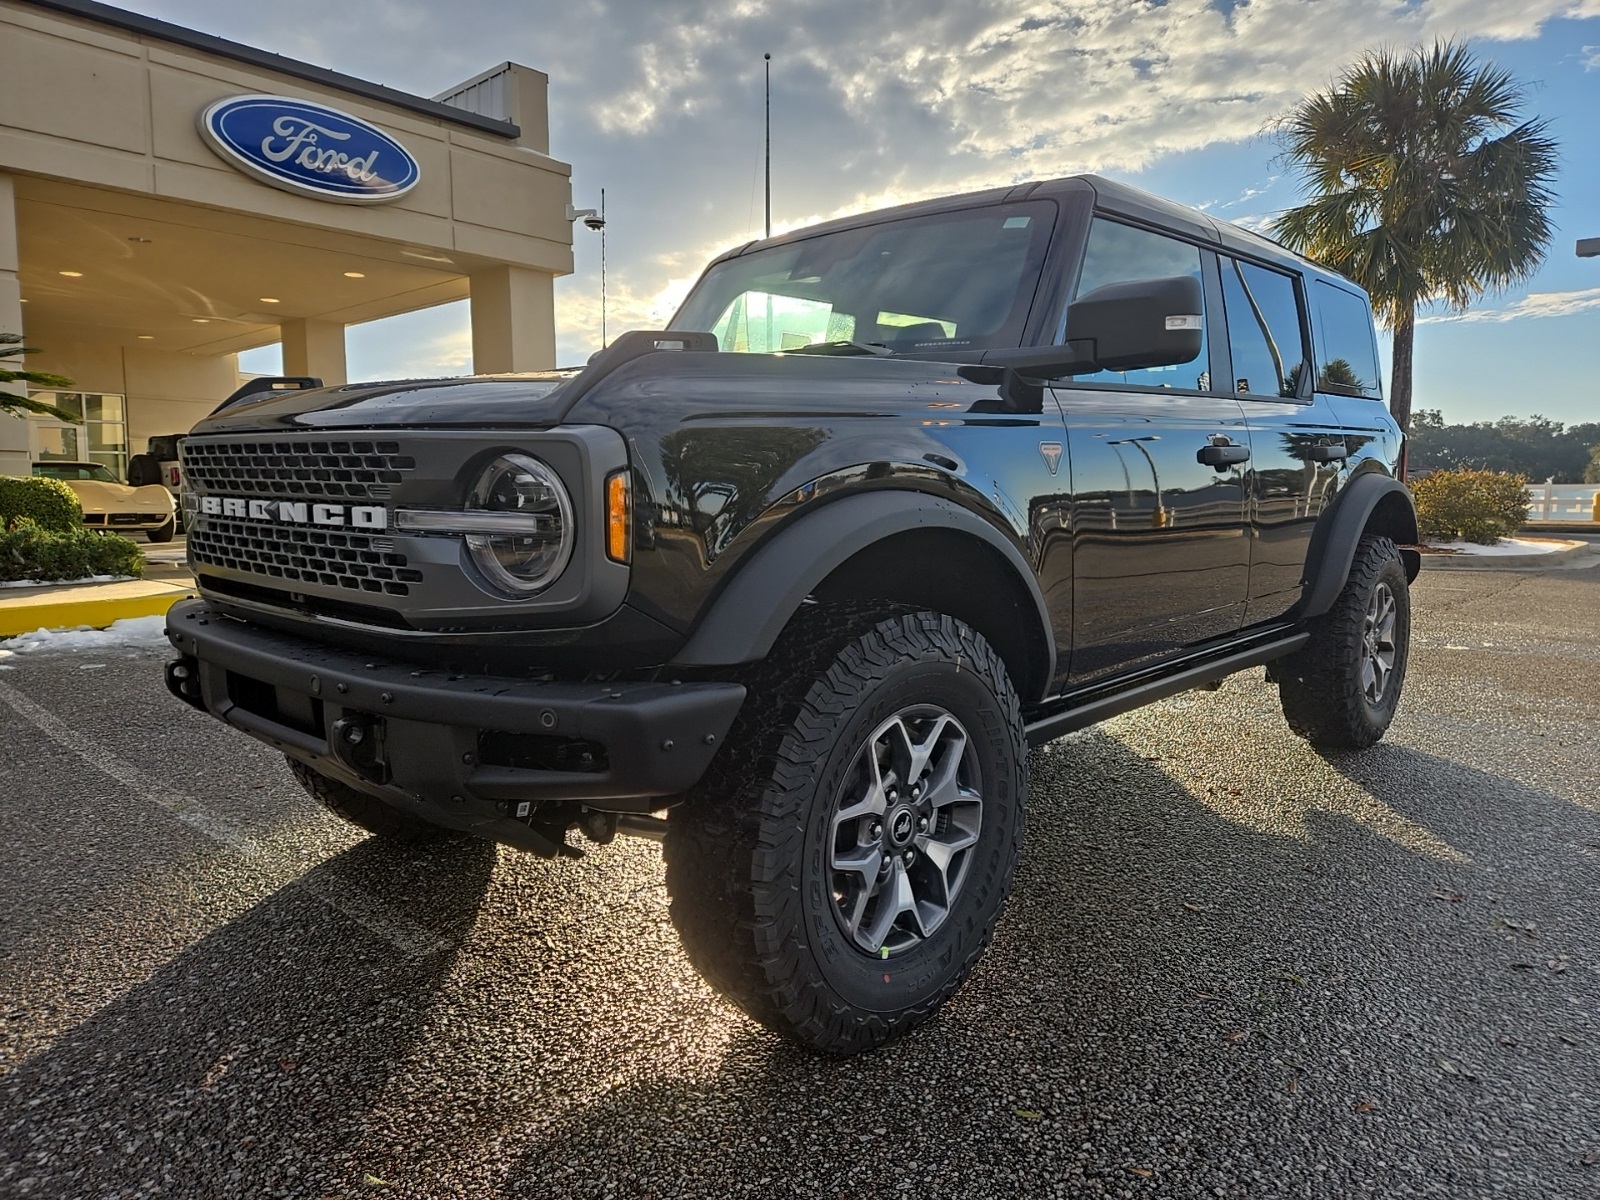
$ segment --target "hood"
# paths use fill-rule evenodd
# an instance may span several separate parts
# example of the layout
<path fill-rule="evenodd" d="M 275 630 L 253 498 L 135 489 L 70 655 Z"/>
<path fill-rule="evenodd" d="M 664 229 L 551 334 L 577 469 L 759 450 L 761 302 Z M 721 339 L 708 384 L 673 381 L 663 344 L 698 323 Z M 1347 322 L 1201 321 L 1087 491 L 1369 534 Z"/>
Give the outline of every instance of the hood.
<path fill-rule="evenodd" d="M 193 429 L 193 434 L 427 427 L 477 429 L 549 427 L 567 420 L 621 427 L 647 418 L 653 410 L 685 402 L 701 408 L 782 415 L 836 411 L 862 415 L 925 408 L 958 410 L 995 396 L 995 387 L 970 383 L 957 375 L 955 365 L 908 358 L 666 351 L 636 356 L 611 366 L 532 374 L 366 384 L 276 394 L 205 419 Z"/>
<path fill-rule="evenodd" d="M 87 512 L 171 512 L 174 506 L 170 491 L 159 485 L 149 485 L 137 488 L 118 483 L 110 483 L 94 480 L 69 480 L 64 482 L 77 495 L 81 507 Z"/>
<path fill-rule="evenodd" d="M 193 428 L 194 435 L 231 432 L 291 431 L 424 426 L 475 428 L 543 427 L 557 422 L 562 406 L 553 393 L 581 373 L 581 369 L 531 374 L 365 383 L 264 395 L 264 399 L 239 405 L 205 419 Z"/>

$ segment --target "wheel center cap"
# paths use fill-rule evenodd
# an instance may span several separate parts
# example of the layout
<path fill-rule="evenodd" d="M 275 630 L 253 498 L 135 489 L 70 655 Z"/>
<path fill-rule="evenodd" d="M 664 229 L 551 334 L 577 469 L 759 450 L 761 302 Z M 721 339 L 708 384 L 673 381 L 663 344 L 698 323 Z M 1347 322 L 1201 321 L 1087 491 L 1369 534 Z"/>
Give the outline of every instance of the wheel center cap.
<path fill-rule="evenodd" d="M 886 828 L 891 845 L 897 849 L 903 848 L 911 843 L 915 832 L 915 813 L 909 806 L 902 806 L 892 811 L 886 823 Z"/>

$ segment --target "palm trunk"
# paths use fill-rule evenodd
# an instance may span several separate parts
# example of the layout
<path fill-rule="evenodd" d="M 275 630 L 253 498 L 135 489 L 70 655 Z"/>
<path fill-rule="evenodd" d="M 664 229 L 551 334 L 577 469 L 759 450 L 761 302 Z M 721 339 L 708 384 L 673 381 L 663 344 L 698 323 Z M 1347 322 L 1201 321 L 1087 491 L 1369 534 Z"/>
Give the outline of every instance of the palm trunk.
<path fill-rule="evenodd" d="M 1412 408 L 1413 358 L 1415 323 L 1414 307 L 1407 307 L 1393 334 L 1393 354 L 1390 393 L 1390 410 L 1402 433 L 1409 433 L 1409 424 Z"/>

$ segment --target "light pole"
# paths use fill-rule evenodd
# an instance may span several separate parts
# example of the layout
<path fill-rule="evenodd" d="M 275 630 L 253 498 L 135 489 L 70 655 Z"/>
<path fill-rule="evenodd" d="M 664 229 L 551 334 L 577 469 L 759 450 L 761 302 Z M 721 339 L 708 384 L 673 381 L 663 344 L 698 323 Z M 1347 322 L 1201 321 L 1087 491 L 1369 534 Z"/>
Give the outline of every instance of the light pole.
<path fill-rule="evenodd" d="M 765 237 L 771 239 L 771 160 L 770 117 L 771 110 L 770 97 L 770 69 L 771 53 L 764 53 L 765 71 Z"/>
<path fill-rule="evenodd" d="M 1144 443 L 1161 440 L 1160 435 L 1146 435 L 1106 442 L 1109 446 L 1131 445 L 1145 457 L 1150 467 L 1155 491 L 1156 510 L 1152 515 L 1152 527 L 1157 528 L 1166 528 L 1170 523 L 1170 515 L 1163 504 L 1157 468 L 1153 458 Z"/>

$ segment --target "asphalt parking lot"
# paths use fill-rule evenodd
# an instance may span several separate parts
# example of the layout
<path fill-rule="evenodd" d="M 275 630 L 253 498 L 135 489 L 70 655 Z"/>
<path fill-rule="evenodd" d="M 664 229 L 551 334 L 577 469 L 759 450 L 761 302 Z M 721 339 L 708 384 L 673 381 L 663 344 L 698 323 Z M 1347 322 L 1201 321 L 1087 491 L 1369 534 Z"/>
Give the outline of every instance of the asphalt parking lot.
<path fill-rule="evenodd" d="M 977 974 L 927 1029 L 874 1055 L 838 1063 L 790 1051 L 720 1002 L 686 966 L 667 918 L 658 848 L 626 840 L 561 863 L 470 845 L 407 855 L 363 840 L 311 805 L 271 752 L 170 701 L 159 680 L 160 647 L 41 651 L 0 660 L 0 765 L 9 784 L 0 817 L 0 1195 L 7 1197 L 833 1197 L 1094 1195 L 1134 1197 L 1600 1197 L 1600 567 L 1540 572 L 1434 572 L 1418 583 L 1414 657 L 1402 712 L 1387 741 L 1367 753 L 1324 760 L 1290 735 L 1256 672 L 1115 720 L 1036 753 L 1029 838 L 1011 909 Z"/>

